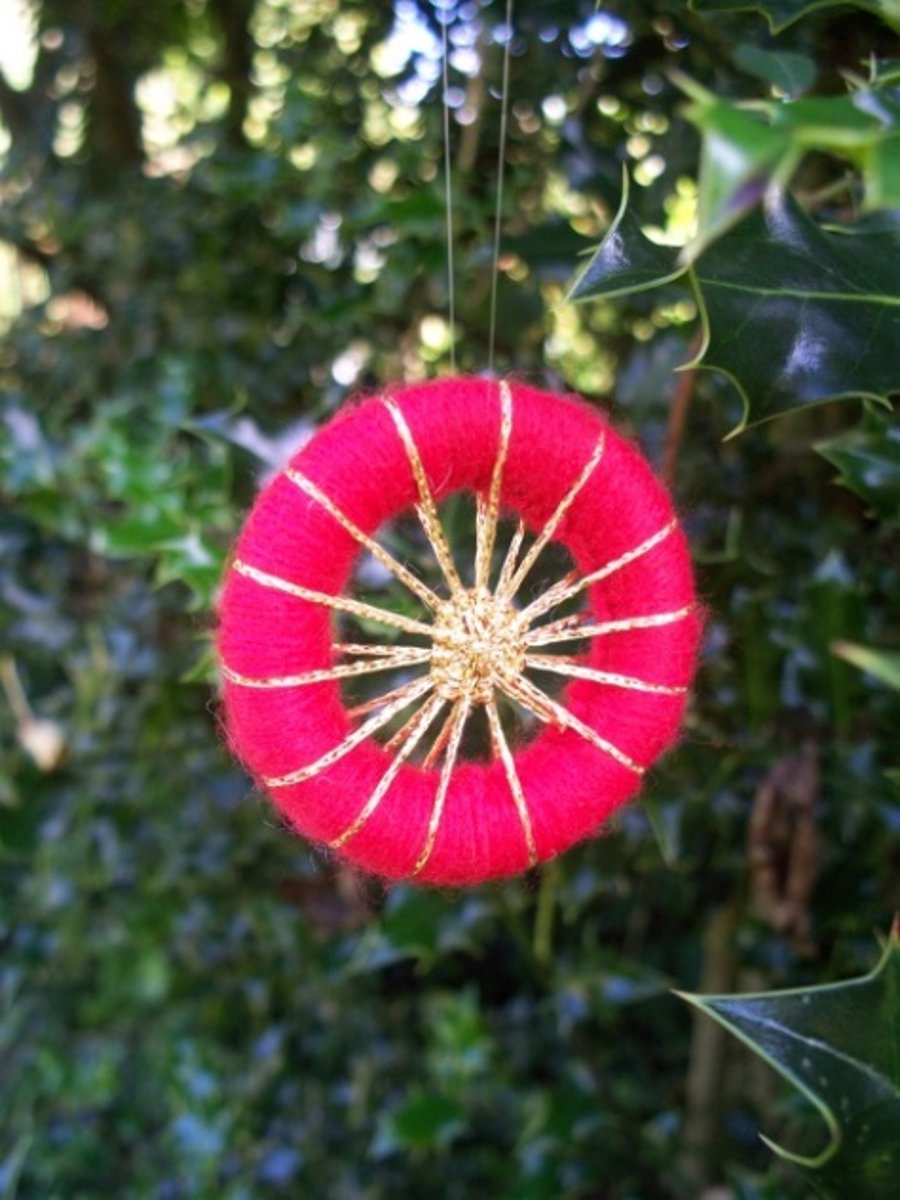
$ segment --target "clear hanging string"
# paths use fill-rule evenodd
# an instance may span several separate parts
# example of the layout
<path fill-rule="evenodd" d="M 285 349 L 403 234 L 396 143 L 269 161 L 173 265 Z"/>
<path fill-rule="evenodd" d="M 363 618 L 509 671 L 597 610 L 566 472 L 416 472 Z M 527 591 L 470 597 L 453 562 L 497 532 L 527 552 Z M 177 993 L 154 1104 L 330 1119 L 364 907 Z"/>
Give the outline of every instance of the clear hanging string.
<path fill-rule="evenodd" d="M 494 227 L 493 258 L 490 304 L 488 360 L 488 371 L 493 373 L 495 352 L 498 292 L 500 261 L 500 249 L 507 135 L 508 125 L 510 57 L 513 34 L 513 0 L 506 0 L 505 31 L 502 76 L 500 133 L 499 140 L 497 178 L 497 192 Z"/>
<path fill-rule="evenodd" d="M 449 6 L 442 6 L 441 12 L 442 34 L 442 73 L 445 209 L 447 253 L 447 277 L 450 336 L 450 353 L 451 373 L 456 374 L 455 281 L 454 252 L 453 238 L 454 232 L 452 189 L 452 165 L 450 143 L 449 66 L 449 40 L 448 29 L 450 18 Z"/>

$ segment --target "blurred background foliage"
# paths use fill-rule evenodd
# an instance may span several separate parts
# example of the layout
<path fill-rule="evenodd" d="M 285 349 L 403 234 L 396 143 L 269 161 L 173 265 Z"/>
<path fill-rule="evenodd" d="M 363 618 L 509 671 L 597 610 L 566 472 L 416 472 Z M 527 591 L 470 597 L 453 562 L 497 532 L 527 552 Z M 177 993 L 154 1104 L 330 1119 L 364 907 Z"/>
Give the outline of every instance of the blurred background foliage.
<path fill-rule="evenodd" d="M 517 0 L 496 363 L 537 384 L 583 391 L 637 438 L 674 488 L 695 552 L 709 618 L 705 654 L 683 741 L 612 831 L 526 879 L 458 895 L 382 886 L 352 875 L 286 834 L 228 756 L 218 727 L 209 640 L 223 557 L 260 482 L 349 392 L 446 370 L 452 337 L 463 370 L 485 367 L 505 6 L 497 0 L 157 0 L 6 0 L 0 9 L 0 322 L 0 947 L 0 1198 L 476 1197 L 585 1200 L 804 1197 L 809 1185 L 771 1158 L 756 1131 L 814 1153 L 826 1140 L 822 1122 L 741 1045 L 669 992 L 748 992 L 826 982 L 868 971 L 900 895 L 900 828 L 890 599 L 898 590 L 898 437 L 886 398 L 896 385 L 896 272 L 886 276 L 899 192 L 896 5 L 785 4 Z M 759 311 L 766 285 L 785 288 L 784 211 L 837 250 L 846 278 L 817 309 L 805 274 L 789 305 Z M 440 81 L 441 15 L 449 21 L 459 329 L 447 324 Z M 774 353 L 818 347 L 797 390 L 772 377 Z M 604 252 L 581 260 L 611 227 L 640 276 L 616 277 Z M 715 306 L 734 284 L 747 284 L 744 309 Z M 590 300 L 565 302 L 590 260 Z M 725 441 L 747 412 L 770 420 Z M 672 369 L 702 356 L 721 371 Z"/>

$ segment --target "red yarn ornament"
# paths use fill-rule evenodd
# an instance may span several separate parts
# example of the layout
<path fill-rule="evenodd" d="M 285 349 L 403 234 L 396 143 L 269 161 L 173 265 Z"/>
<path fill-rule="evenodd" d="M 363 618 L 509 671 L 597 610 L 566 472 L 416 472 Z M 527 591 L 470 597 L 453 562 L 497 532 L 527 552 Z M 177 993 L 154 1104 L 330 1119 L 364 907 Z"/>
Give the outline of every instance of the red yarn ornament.
<path fill-rule="evenodd" d="M 664 491 L 639 453 L 585 403 L 505 382 L 452 378 L 406 388 L 345 407 L 261 494 L 241 534 L 224 583 L 219 638 L 228 733 L 234 749 L 295 829 L 378 876 L 445 885 L 471 884 L 520 872 L 594 833 L 639 788 L 643 772 L 676 737 L 694 667 L 701 624 L 687 547 Z M 373 540 L 381 524 L 415 507 L 444 575 L 444 587 L 435 591 Z M 422 618 L 389 613 L 346 594 L 355 560 L 365 547 L 418 598 Z M 469 571 L 456 561 L 440 527 L 436 504 L 463 488 L 477 495 L 476 562 Z M 408 672 L 406 683 L 349 712 L 341 699 L 341 679 L 389 670 Z M 535 597 L 527 579 L 549 541 L 562 542 L 575 562 L 575 572 Z M 504 696 L 547 726 L 516 751 L 499 721 L 498 698 Z M 464 761 L 459 753 L 463 728 L 479 707 L 488 715 L 492 761 Z M 334 614 L 376 623 L 403 637 L 401 644 L 337 640 Z M 490 572 L 500 510 L 521 519 L 500 571 Z M 373 739 L 378 730 L 408 712 L 407 722 L 386 748 Z M 557 674 L 568 680 L 555 700 L 538 681 Z M 558 606 L 578 597 L 588 606 L 562 618 Z"/>

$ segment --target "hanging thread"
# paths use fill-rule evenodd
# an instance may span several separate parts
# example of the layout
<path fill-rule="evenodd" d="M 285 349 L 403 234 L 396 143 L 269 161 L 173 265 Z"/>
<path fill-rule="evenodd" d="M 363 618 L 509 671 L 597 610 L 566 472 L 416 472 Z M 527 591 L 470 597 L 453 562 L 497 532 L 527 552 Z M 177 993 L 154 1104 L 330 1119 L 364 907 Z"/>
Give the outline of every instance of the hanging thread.
<path fill-rule="evenodd" d="M 510 56 L 513 33 L 513 0 L 507 0 L 505 22 L 505 39 L 502 72 L 500 127 L 497 176 L 497 194 L 494 225 L 493 258 L 490 305 L 488 361 L 488 372 L 492 373 L 494 368 L 501 232 L 508 118 Z"/>

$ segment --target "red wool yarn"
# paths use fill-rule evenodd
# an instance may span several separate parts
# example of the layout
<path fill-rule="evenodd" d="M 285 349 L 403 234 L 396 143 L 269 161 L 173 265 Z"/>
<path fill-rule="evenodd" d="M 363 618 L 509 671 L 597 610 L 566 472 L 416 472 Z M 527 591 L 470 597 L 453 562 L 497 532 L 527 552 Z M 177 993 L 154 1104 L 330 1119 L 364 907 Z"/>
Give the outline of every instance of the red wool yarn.
<path fill-rule="evenodd" d="M 591 835 L 639 789 L 644 771 L 676 737 L 694 667 L 701 625 L 688 550 L 666 494 L 639 453 L 586 403 L 503 381 L 450 377 L 368 398 L 339 412 L 261 493 L 237 543 L 224 583 L 218 644 L 223 668 L 226 724 L 232 747 L 296 830 L 377 876 L 441 885 L 464 885 L 518 873 Z M 444 569 L 445 586 L 432 590 L 374 541 L 380 525 L 414 507 Z M 419 598 L 422 618 L 395 617 L 354 598 L 348 589 L 355 560 L 365 547 Z M 460 489 L 476 493 L 478 539 L 474 571 L 453 557 L 437 522 L 436 505 Z M 551 539 L 567 547 L 576 572 L 536 597 L 528 574 Z M 388 697 L 348 712 L 341 695 L 342 678 L 392 670 Z M 511 744 L 497 716 L 496 697 L 503 695 L 544 723 L 535 736 L 521 747 Z M 493 749 L 490 761 L 466 761 L 459 752 L 463 728 L 480 707 L 487 716 Z M 336 629 L 336 615 L 378 620 L 399 642 L 345 643 Z M 521 519 L 500 573 L 490 568 L 500 512 Z M 409 720 L 386 748 L 374 738 L 377 729 L 404 716 Z M 555 701 L 543 688 L 554 676 L 568 677 Z M 561 618 L 557 605 L 579 597 L 583 608 Z M 520 534 L 535 535 L 533 555 Z"/>

